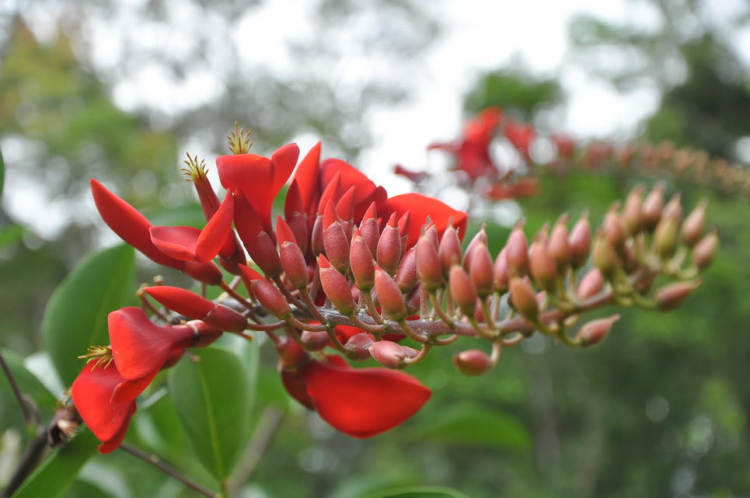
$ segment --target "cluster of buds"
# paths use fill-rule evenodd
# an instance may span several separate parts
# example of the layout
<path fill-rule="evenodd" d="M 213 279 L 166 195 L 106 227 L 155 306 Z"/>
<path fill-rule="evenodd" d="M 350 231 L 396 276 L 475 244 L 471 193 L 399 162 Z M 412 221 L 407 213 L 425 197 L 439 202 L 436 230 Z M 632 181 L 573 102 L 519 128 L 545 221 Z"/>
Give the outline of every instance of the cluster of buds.
<path fill-rule="evenodd" d="M 581 143 L 564 134 L 543 135 L 530 125 L 507 118 L 499 107 L 489 107 L 466 123 L 461 137 L 453 142 L 441 142 L 430 145 L 427 150 L 441 150 L 452 155 L 454 159 L 453 169 L 466 184 L 484 197 L 493 201 L 534 195 L 538 189 L 538 176 L 545 173 L 562 174 L 581 168 L 591 172 L 607 171 L 636 173 L 647 176 L 668 174 L 674 178 L 717 188 L 722 191 L 750 197 L 750 173 L 747 167 L 721 159 L 712 159 L 704 152 L 684 147 L 678 148 L 670 142 L 619 145 L 603 140 Z M 519 164 L 499 164 L 491 153 L 491 146 L 499 137 L 518 154 Z M 426 171 L 411 171 L 398 164 L 394 172 L 409 179 L 419 186 L 432 176 Z M 535 156 L 532 152 L 535 144 L 546 144 L 545 150 L 552 148 L 552 156 Z"/>
<path fill-rule="evenodd" d="M 488 341 L 489 354 L 476 348 L 455 354 L 454 364 L 461 373 L 478 376 L 497 364 L 502 348 L 515 346 L 538 331 L 572 346 L 590 346 L 602 340 L 617 317 L 590 321 L 573 334 L 569 330 L 584 312 L 609 303 L 668 309 L 677 305 L 695 288 L 697 275 L 710 264 L 718 244 L 715 232 L 704 233 L 705 203 L 698 206 L 684 221 L 678 196 L 665 204 L 661 185 L 644 197 L 642 189 L 633 190 L 622 209 L 614 205 L 593 237 L 585 215 L 569 230 L 564 216 L 551 229 L 543 228 L 529 243 L 519 222 L 497 257 L 492 256 L 484 229 L 462 249 L 467 215 L 421 193 L 392 196 L 352 166 L 338 159 L 320 160 L 320 143 L 297 164 L 299 150 L 294 143 L 280 148 L 269 158 L 249 153 L 249 135 L 238 128 L 230 137 L 231 154 L 215 159 L 225 196 L 221 202 L 206 176 L 205 165 L 189 157 L 187 172 L 196 189 L 207 220 L 205 228 L 157 227 L 94 179 L 91 184 L 95 202 L 105 222 L 122 238 L 156 262 L 184 272 L 205 286 L 216 286 L 224 291 L 220 300 L 159 282 L 138 292 L 143 307 L 118 310 L 109 315 L 110 346 L 95 348 L 87 356 L 90 360 L 72 386 L 72 399 L 82 418 L 102 442 L 101 451 L 111 451 L 121 443 L 135 409 L 136 397 L 152 382 L 158 371 L 179 362 L 188 347 L 206 347 L 226 332 L 251 340 L 256 332 L 265 334 L 276 347 L 282 383 L 291 396 L 342 432 L 357 438 L 374 436 L 395 427 L 416 413 L 430 396 L 430 390 L 402 370 L 423 360 L 434 348 L 449 346 L 465 335 Z M 289 179 L 284 212 L 272 219 L 272 201 Z M 651 285 L 659 274 L 675 281 L 650 294 Z M 351 368 L 350 363 L 373 359 L 379 367 Z M 595 267 L 585 269 L 591 253 Z"/>

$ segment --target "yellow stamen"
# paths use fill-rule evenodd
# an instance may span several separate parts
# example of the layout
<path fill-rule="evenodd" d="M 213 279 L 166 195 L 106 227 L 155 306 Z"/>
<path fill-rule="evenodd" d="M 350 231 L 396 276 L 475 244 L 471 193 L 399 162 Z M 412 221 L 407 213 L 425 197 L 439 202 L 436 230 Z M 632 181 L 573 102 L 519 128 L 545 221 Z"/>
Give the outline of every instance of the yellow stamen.
<path fill-rule="evenodd" d="M 187 160 L 183 161 L 188 167 L 180 169 L 187 175 L 186 180 L 195 183 L 207 179 L 207 170 L 205 162 L 203 159 L 199 161 L 197 156 L 191 157 L 189 153 L 187 153 Z"/>
<path fill-rule="evenodd" d="M 250 141 L 251 130 L 245 131 L 244 127 L 240 127 L 236 121 L 235 124 L 235 129 L 228 137 L 230 151 L 234 154 L 247 154 L 254 143 Z"/>
<path fill-rule="evenodd" d="M 111 346 L 90 346 L 86 355 L 79 356 L 78 359 L 87 359 L 87 364 L 93 361 L 95 362 L 92 372 L 95 368 L 100 367 L 106 369 L 113 361 Z"/>

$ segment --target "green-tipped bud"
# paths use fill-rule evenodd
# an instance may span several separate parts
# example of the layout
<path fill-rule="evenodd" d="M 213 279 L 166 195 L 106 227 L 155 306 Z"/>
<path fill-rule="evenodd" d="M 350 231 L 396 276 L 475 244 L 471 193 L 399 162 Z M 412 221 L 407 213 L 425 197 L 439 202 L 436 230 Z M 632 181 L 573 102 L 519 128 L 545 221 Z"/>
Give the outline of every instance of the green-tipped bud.
<path fill-rule="evenodd" d="M 584 214 L 574 226 L 569 237 L 569 244 L 571 252 L 571 265 L 576 269 L 581 267 L 587 262 L 590 253 L 591 235 L 591 230 L 587 215 Z"/>
<path fill-rule="evenodd" d="M 685 245 L 692 248 L 694 246 L 699 242 L 703 234 L 705 223 L 707 205 L 707 201 L 701 201 L 686 218 L 682 226 L 682 239 Z"/>
<path fill-rule="evenodd" d="M 584 300 L 600 293 L 603 287 L 604 281 L 602 274 L 598 268 L 591 268 L 581 280 L 578 285 L 576 293 L 580 299 Z"/>
<path fill-rule="evenodd" d="M 662 259 L 667 259 L 674 255 L 677 247 L 679 236 L 679 221 L 672 217 L 664 217 L 657 226 L 654 232 L 654 249 L 657 255 Z"/>
<path fill-rule="evenodd" d="M 615 275 L 617 270 L 623 265 L 608 238 L 603 233 L 598 233 L 594 242 L 593 253 L 593 260 L 594 264 L 601 272 L 606 279 L 611 280 Z"/>
<path fill-rule="evenodd" d="M 390 218 L 380 237 L 377 248 L 377 262 L 379 266 L 391 276 L 395 275 L 397 269 L 401 258 L 401 236 L 399 230 L 395 212 Z"/>
<path fill-rule="evenodd" d="M 461 244 L 457 232 L 451 224 L 444 232 L 438 249 L 438 253 L 442 263 L 443 272 L 446 277 L 448 276 L 452 267 L 457 264 L 461 264 L 462 259 Z"/>
<path fill-rule="evenodd" d="M 382 309 L 385 315 L 391 319 L 398 322 L 407 318 L 408 314 L 404 298 L 398 286 L 393 278 L 380 268 L 376 268 L 375 275 L 375 289 Z"/>
<path fill-rule="evenodd" d="M 416 265 L 418 277 L 428 292 L 432 292 L 442 287 L 444 279 L 443 274 L 443 269 L 437 247 L 426 233 L 419 238 L 416 247 Z M 435 229 L 432 227 L 428 232 Z"/>
<path fill-rule="evenodd" d="M 511 276 L 523 276 L 527 274 L 529 269 L 528 250 L 528 246 L 526 237 L 522 229 L 523 223 L 519 221 L 511 232 L 505 247 L 506 251 L 506 257 L 508 269 Z"/>
<path fill-rule="evenodd" d="M 485 244 L 480 242 L 476 246 L 472 252 L 471 264 L 469 269 L 471 280 L 476 288 L 478 295 L 483 298 L 493 293 L 494 283 L 493 262 L 489 250 Z"/>
<path fill-rule="evenodd" d="M 704 236 L 697 244 L 694 248 L 692 257 L 693 263 L 697 268 L 702 270 L 710 266 L 714 259 L 719 247 L 719 239 L 717 230 L 713 230 Z"/>
<path fill-rule="evenodd" d="M 614 315 L 606 318 L 594 320 L 583 325 L 576 335 L 577 338 L 584 347 L 592 346 L 599 343 L 607 336 L 613 325 L 620 317 L 620 315 Z"/>
<path fill-rule="evenodd" d="M 534 292 L 531 286 L 525 279 L 516 277 L 511 280 L 510 285 L 510 298 L 513 305 L 518 312 L 527 319 L 533 322 L 538 319 L 539 311 L 539 306 Z"/>
<path fill-rule="evenodd" d="M 477 306 L 477 292 L 467 272 L 460 265 L 454 265 L 451 269 L 449 276 L 449 283 L 452 297 L 463 314 L 470 317 L 474 316 Z"/>
<path fill-rule="evenodd" d="M 657 309 L 660 311 L 667 311 L 675 308 L 681 304 L 700 284 L 700 282 L 677 282 L 665 285 L 655 291 L 655 299 L 657 303 Z"/>
<path fill-rule="evenodd" d="M 662 217 L 662 212 L 664 204 L 664 194 L 665 186 L 663 183 L 659 183 L 653 188 L 644 201 L 643 204 L 641 214 L 642 212 L 643 227 L 650 231 L 654 230 Z"/>
<path fill-rule="evenodd" d="M 529 265 L 531 274 L 535 282 L 543 289 L 550 292 L 555 291 L 557 283 L 557 266 L 555 262 L 549 254 L 546 245 L 540 241 L 534 241 L 529 250 Z"/>
<path fill-rule="evenodd" d="M 356 230 L 351 241 L 350 256 L 350 268 L 356 284 L 359 289 L 366 292 L 373 288 L 374 284 L 375 265 L 372 254 L 365 240 L 361 235 L 360 231 Z"/>
<path fill-rule="evenodd" d="M 325 256 L 321 254 L 318 258 L 320 281 L 324 291 L 329 299 L 342 315 L 349 316 L 354 312 L 356 305 L 351 290 L 346 279 L 339 271 L 332 267 L 330 263 Z"/>
<path fill-rule="evenodd" d="M 468 376 L 476 376 L 481 375 L 489 371 L 494 366 L 490 357 L 484 352 L 480 350 L 467 350 L 455 354 L 453 358 L 453 362 L 457 370 L 461 373 Z"/>

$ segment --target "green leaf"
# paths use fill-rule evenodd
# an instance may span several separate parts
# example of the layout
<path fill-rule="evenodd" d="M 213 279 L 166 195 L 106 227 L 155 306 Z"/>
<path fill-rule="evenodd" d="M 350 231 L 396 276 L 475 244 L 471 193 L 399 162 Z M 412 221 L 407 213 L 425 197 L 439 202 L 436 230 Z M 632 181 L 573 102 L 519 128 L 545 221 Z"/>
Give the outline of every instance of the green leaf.
<path fill-rule="evenodd" d="M 527 428 L 516 419 L 506 414 L 469 404 L 463 404 L 444 411 L 437 411 L 434 419 L 430 422 L 423 424 L 423 428 L 416 433 L 415 438 L 446 443 L 509 449 L 526 449 L 530 443 L 530 439 Z"/>
<path fill-rule="evenodd" d="M 14 494 L 11 498 L 54 498 L 60 496 L 73 483 L 82 467 L 95 453 L 99 442 L 90 431 L 85 430 L 68 444 L 50 454 Z"/>
<path fill-rule="evenodd" d="M 82 368 L 84 363 L 76 357 L 86 353 L 88 346 L 109 344 L 107 328 L 107 315 L 112 311 L 132 303 L 134 298 L 135 260 L 134 251 L 130 246 L 120 245 L 90 255 L 73 270 L 56 289 L 48 302 L 42 324 L 42 336 L 47 349 L 64 385 L 70 385 Z"/>
<path fill-rule="evenodd" d="M 242 362 L 236 355 L 226 350 L 215 348 L 194 351 L 195 359 L 185 357 L 170 373 L 168 382 L 169 390 L 182 423 L 198 458 L 207 470 L 221 482 L 228 477 L 239 455 L 239 451 L 247 441 L 250 415 L 249 386 L 247 374 Z"/>
<path fill-rule="evenodd" d="M 56 406 L 56 397 L 43 385 L 41 381 L 24 366 L 24 362 L 22 358 L 13 352 L 6 349 L 2 349 L 2 355 L 22 394 L 30 396 L 34 401 L 38 408 L 47 412 L 53 412 Z M 5 406 L 10 406 L 20 411 L 9 383 L 7 380 L 0 380 L 0 393 L 6 402 Z M 2 413 L 4 406 L 0 411 Z"/>
<path fill-rule="evenodd" d="M 11 245 L 21 241 L 25 231 L 23 227 L 15 224 L 11 224 L 0 228 L 0 249 Z"/>
<path fill-rule="evenodd" d="M 408 486 L 377 491 L 363 496 L 360 498 L 470 498 L 456 489 L 442 487 L 422 486 Z"/>

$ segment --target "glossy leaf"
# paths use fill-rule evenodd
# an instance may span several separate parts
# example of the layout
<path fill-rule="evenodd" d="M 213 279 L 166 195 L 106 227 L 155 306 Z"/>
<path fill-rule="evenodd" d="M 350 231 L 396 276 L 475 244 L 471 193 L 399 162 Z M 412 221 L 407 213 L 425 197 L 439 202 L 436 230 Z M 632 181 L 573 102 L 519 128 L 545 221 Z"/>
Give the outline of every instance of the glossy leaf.
<path fill-rule="evenodd" d="M 73 483 L 84 464 L 95 454 L 99 442 L 90 431 L 84 430 L 68 444 L 50 454 L 17 491 L 13 494 L 11 498 L 54 498 L 62 495 L 69 486 Z"/>
<path fill-rule="evenodd" d="M 194 358 L 186 357 L 170 372 L 168 384 L 169 390 L 182 423 L 195 451 L 197 457 L 207 470 L 220 482 L 228 477 L 237 459 L 239 451 L 247 439 L 249 427 L 250 408 L 249 395 L 249 382 L 241 360 L 234 354 L 226 350 L 215 348 L 193 351 Z"/>
<path fill-rule="evenodd" d="M 408 486 L 382 490 L 367 494 L 360 498 L 469 498 L 468 496 L 454 489 L 444 487 L 422 486 Z"/>
<path fill-rule="evenodd" d="M 70 385 L 84 364 L 77 357 L 86 353 L 89 345 L 109 345 L 107 329 L 107 315 L 112 311 L 134 302 L 135 252 L 130 246 L 120 245 L 90 255 L 81 262 L 56 289 L 48 302 L 42 324 L 42 334 L 45 345 L 64 384 Z"/>
<path fill-rule="evenodd" d="M 436 411 L 435 416 L 430 422 L 425 422 L 422 428 L 415 437 L 420 440 L 503 449 L 526 449 L 530 443 L 529 430 L 515 418 L 503 413 L 468 404 L 464 404 L 444 411 Z"/>
<path fill-rule="evenodd" d="M 56 406 L 56 398 L 42 383 L 39 379 L 24 366 L 24 362 L 22 358 L 11 351 L 2 348 L 2 355 L 15 380 L 18 387 L 23 394 L 27 395 L 33 399 L 39 409 L 52 413 Z M 10 385 L 7 380 L 3 378 L 0 382 L 0 397 L 9 409 L 16 410 L 21 413 L 14 396 Z M 4 407 L 0 412 L 4 412 Z"/>

